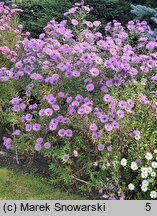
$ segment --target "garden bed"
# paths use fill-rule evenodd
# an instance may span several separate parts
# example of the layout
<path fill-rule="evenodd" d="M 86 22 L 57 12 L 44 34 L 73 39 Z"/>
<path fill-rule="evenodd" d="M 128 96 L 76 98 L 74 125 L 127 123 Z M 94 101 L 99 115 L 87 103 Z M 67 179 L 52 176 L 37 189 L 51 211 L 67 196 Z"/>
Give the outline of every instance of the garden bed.
<path fill-rule="evenodd" d="M 24 173 L 33 173 L 38 174 L 47 179 L 50 179 L 52 174 L 52 172 L 48 169 L 48 165 L 43 162 L 43 164 L 38 158 L 34 159 L 33 163 L 29 164 L 26 156 L 24 155 L 20 155 L 19 158 L 19 166 L 17 163 L 15 155 L 12 151 L 9 151 L 7 152 L 3 150 L 1 150 L 0 153 L 0 167 L 3 167 L 11 169 L 16 172 L 18 171 L 22 171 Z"/>

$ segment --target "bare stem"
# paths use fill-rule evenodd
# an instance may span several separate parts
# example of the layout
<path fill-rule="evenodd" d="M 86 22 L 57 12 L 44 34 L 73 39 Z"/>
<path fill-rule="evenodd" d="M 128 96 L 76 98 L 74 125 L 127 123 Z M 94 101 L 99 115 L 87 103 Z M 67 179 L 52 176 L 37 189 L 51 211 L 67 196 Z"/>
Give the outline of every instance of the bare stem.
<path fill-rule="evenodd" d="M 89 182 L 87 182 L 83 180 L 73 176 L 71 176 L 72 178 L 76 180 L 89 185 Z"/>
<path fill-rule="evenodd" d="M 16 161 L 19 166 L 19 160 L 17 150 L 17 145 L 15 143 L 15 148 L 16 160 Z M 14 125 L 14 123 L 12 126 L 13 130 L 13 134 L 15 130 Z M 15 134 L 14 137 L 15 139 Z"/>

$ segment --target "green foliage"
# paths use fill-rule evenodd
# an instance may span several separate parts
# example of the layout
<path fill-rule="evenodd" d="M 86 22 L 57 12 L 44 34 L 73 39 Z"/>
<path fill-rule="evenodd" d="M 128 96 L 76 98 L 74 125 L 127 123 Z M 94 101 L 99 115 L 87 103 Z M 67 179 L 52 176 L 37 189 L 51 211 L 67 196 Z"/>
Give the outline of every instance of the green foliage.
<path fill-rule="evenodd" d="M 87 0 L 87 3 L 91 6 L 93 7 L 92 16 L 99 20 L 103 21 L 103 23 L 112 21 L 114 19 L 118 20 L 116 21 L 121 21 L 124 25 L 130 18 L 131 20 L 130 13 L 130 1 L 122 0 Z M 92 20 L 92 17 L 91 18 Z"/>
<path fill-rule="evenodd" d="M 56 21 L 60 21 L 64 19 L 63 13 L 67 11 L 75 2 L 79 2 L 76 0 L 45 0 L 41 1 L 37 0 L 16 0 L 15 2 L 18 6 L 18 7 L 22 8 L 24 12 L 21 15 L 21 20 L 25 27 L 24 31 L 29 31 L 31 32 L 31 36 L 37 38 L 42 31 L 43 31 L 43 27 L 47 24 L 47 22 L 54 18 Z M 130 13 L 131 8 L 130 5 L 130 1 L 126 0 L 86 0 L 85 3 L 88 4 L 93 7 L 93 9 L 92 13 L 88 16 L 88 20 L 92 21 L 97 20 L 101 20 L 102 24 L 106 23 L 115 19 L 118 21 L 120 21 L 124 24 L 128 22 L 132 17 Z M 104 25 L 103 25 L 102 26 L 102 32 L 104 28 Z"/>
<path fill-rule="evenodd" d="M 25 28 L 24 30 L 27 31 L 31 32 L 31 37 L 38 38 L 39 34 L 43 32 L 44 25 L 45 27 L 47 23 L 47 22 L 54 18 L 55 20 L 60 21 L 63 19 L 63 14 L 66 10 L 72 6 L 71 2 L 69 1 L 64 0 L 60 1 L 50 0 L 45 0 L 41 1 L 37 0 L 27 0 L 19 1 L 20 0 L 16 1 L 15 2 L 19 8 L 20 7 L 24 11 L 21 15 L 21 22 L 24 24 Z"/>

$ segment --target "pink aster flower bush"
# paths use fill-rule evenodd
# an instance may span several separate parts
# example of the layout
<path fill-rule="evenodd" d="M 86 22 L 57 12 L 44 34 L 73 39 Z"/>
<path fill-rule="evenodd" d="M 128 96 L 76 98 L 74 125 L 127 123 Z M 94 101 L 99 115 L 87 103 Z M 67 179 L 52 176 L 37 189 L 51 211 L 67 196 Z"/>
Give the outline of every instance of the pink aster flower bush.
<path fill-rule="evenodd" d="M 156 100 L 157 92 L 156 87 L 157 81 L 156 77 L 157 57 L 157 41 L 145 35 L 152 32 L 146 22 L 132 21 L 125 27 L 115 20 L 107 24 L 104 31 L 104 35 L 97 30 L 102 23 L 98 21 L 90 22 L 85 19 L 85 14 L 90 12 L 91 8 L 77 3 L 75 6 L 65 13 L 66 19 L 59 23 L 54 20 L 50 21 L 44 29 L 44 33 L 40 35 L 38 39 L 28 39 L 22 40 L 23 52 L 13 68 L 14 80 L 23 87 L 21 92 L 16 86 L 13 95 L 9 100 L 9 117 L 14 120 L 14 130 L 9 137 L 4 137 L 4 144 L 7 149 L 13 149 L 16 145 L 18 152 L 27 152 L 31 155 L 40 154 L 53 160 L 50 168 L 53 172 L 52 183 L 72 187 L 84 194 L 89 194 L 90 198 L 115 199 L 155 199 L 157 190 L 156 168 L 157 130 L 157 104 Z M 146 179 L 151 186 L 146 190 L 141 190 L 141 184 L 140 170 L 144 167 L 148 168 L 153 166 Z M 147 153 L 154 154 L 151 166 L 150 161 L 145 161 Z"/>
<path fill-rule="evenodd" d="M 15 95 L 18 90 L 17 87 L 18 87 L 18 83 L 16 80 L 16 74 L 14 74 L 14 66 L 18 60 L 19 57 L 22 52 L 22 48 L 21 43 L 29 34 L 29 32 L 25 33 L 22 33 L 23 25 L 21 25 L 19 21 L 18 14 L 23 11 L 22 10 L 17 8 L 14 4 L 10 7 L 6 6 L 4 6 L 4 2 L 0 2 L 0 91 L 1 89 L 0 95 L 1 93 L 0 100 L 0 110 L 3 110 L 0 117 L 1 121 L 4 124 L 8 123 L 7 122 L 7 112 L 10 112 L 9 107 L 9 99 Z M 21 85 L 19 82 L 19 89 L 21 89 Z"/>
<path fill-rule="evenodd" d="M 22 10 L 17 8 L 14 4 L 10 7 L 6 6 L 4 6 L 4 2 L 1 2 L 0 5 L 0 53 L 1 67 L 10 67 L 11 63 L 15 63 L 17 61 L 18 57 L 18 51 L 20 48 L 20 43 L 22 39 L 22 37 L 29 35 L 29 32 L 25 33 L 26 34 L 22 33 L 23 25 L 19 24 L 18 14 L 21 12 L 22 12 Z M 4 80 L 5 82 L 5 78 L 3 78 Z"/>

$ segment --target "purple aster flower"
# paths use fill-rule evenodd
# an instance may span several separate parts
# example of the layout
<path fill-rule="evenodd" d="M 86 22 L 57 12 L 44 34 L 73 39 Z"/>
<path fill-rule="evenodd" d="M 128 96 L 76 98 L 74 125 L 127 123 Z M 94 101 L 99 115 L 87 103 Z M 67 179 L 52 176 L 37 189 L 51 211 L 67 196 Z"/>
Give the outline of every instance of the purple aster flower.
<path fill-rule="evenodd" d="M 20 106 L 18 105 L 14 105 L 13 108 L 14 113 L 15 112 L 19 112 L 20 110 Z"/>
<path fill-rule="evenodd" d="M 13 105 L 18 105 L 22 100 L 22 98 L 12 98 L 14 99 L 10 100 L 10 103 Z"/>
<path fill-rule="evenodd" d="M 60 109 L 59 105 L 55 104 L 53 106 L 52 104 L 52 109 L 53 107 L 54 111 L 58 111 Z"/>
<path fill-rule="evenodd" d="M 118 129 L 119 127 L 119 123 L 115 121 L 111 123 L 113 124 L 112 125 L 114 129 Z"/>
<path fill-rule="evenodd" d="M 42 109 L 40 110 L 39 111 L 39 116 L 41 117 L 45 116 L 45 111 L 46 110 Z"/>
<path fill-rule="evenodd" d="M 143 104 L 148 104 L 149 100 L 148 99 L 144 94 L 140 94 L 140 103 Z"/>
<path fill-rule="evenodd" d="M 120 101 L 118 104 L 120 108 L 125 109 L 127 105 L 128 104 L 124 101 Z"/>
<path fill-rule="evenodd" d="M 108 87 L 112 87 L 113 85 L 113 84 L 112 80 L 107 80 L 106 83 L 107 88 Z"/>
<path fill-rule="evenodd" d="M 152 76 L 154 77 L 150 77 L 152 78 L 150 79 L 152 83 L 157 84 L 157 76 Z"/>
<path fill-rule="evenodd" d="M 140 135 L 140 131 L 138 130 L 134 130 L 133 132 L 134 136 L 139 135 Z"/>
<path fill-rule="evenodd" d="M 84 107 L 84 111 L 86 114 L 90 114 L 88 113 L 92 112 L 92 107 L 88 106 L 86 106 Z"/>
<path fill-rule="evenodd" d="M 121 195 L 120 200 L 125 200 L 125 195 Z"/>
<path fill-rule="evenodd" d="M 36 151 L 40 151 L 42 147 L 41 146 L 40 144 L 36 144 L 34 147 L 34 148 Z"/>
<path fill-rule="evenodd" d="M 103 132 L 99 131 L 97 133 L 98 138 L 102 137 L 102 133 Z"/>
<path fill-rule="evenodd" d="M 21 118 L 21 122 L 25 122 L 25 116 L 24 114 Z"/>
<path fill-rule="evenodd" d="M 97 68 L 93 68 L 90 70 L 90 74 L 93 76 L 98 76 L 99 74 L 99 70 Z"/>
<path fill-rule="evenodd" d="M 47 95 L 46 98 L 46 99 L 50 105 L 52 105 L 56 103 L 56 99 L 53 94 L 49 94 L 51 95 Z"/>
<path fill-rule="evenodd" d="M 4 144 L 6 148 L 6 149 L 10 149 L 12 144 L 12 139 L 10 138 L 3 137 Z"/>
<path fill-rule="evenodd" d="M 91 131 L 96 131 L 98 129 L 97 125 L 93 123 L 94 124 L 91 124 L 89 128 L 90 128 Z"/>
<path fill-rule="evenodd" d="M 37 109 L 38 107 L 38 105 L 36 103 L 32 105 L 34 107 L 31 109 Z"/>
<path fill-rule="evenodd" d="M 36 122 L 33 126 L 33 130 L 35 131 L 39 131 L 41 129 L 41 125 L 37 123 Z"/>
<path fill-rule="evenodd" d="M 120 78 L 115 78 L 114 77 L 113 82 L 116 87 L 120 86 L 122 82 Z"/>
<path fill-rule="evenodd" d="M 32 115 L 30 114 L 26 114 L 25 119 L 27 121 L 31 121 L 32 119 Z"/>
<path fill-rule="evenodd" d="M 67 98 L 66 101 L 67 103 L 71 103 L 73 99 L 71 96 Z"/>
<path fill-rule="evenodd" d="M 83 96 L 79 95 L 78 95 L 74 98 L 79 102 L 81 102 L 83 100 Z"/>
<path fill-rule="evenodd" d="M 104 129 L 105 127 L 106 131 L 110 132 L 111 131 L 113 130 L 113 126 L 110 124 L 105 124 Z"/>
<path fill-rule="evenodd" d="M 25 128 L 27 132 L 30 132 L 32 129 L 33 128 L 31 124 L 26 124 Z"/>
<path fill-rule="evenodd" d="M 98 150 L 101 151 L 105 150 L 104 149 L 104 145 L 103 144 L 99 144 L 98 146 Z"/>
<path fill-rule="evenodd" d="M 72 116 L 76 114 L 76 110 L 74 108 L 70 108 L 69 111 L 69 115 L 71 115 Z"/>
<path fill-rule="evenodd" d="M 59 92 L 58 95 L 58 97 L 62 98 L 66 98 L 64 97 L 66 96 L 64 92 Z"/>
<path fill-rule="evenodd" d="M 114 197 L 110 197 L 109 200 L 116 200 L 116 198 Z"/>
<path fill-rule="evenodd" d="M 51 116 L 53 114 L 53 110 L 50 108 L 46 108 L 48 109 L 44 109 L 46 110 L 44 111 L 46 116 Z"/>
<path fill-rule="evenodd" d="M 77 101 L 73 101 L 71 104 L 71 106 L 76 107 L 80 106 L 79 105 L 79 102 Z"/>
<path fill-rule="evenodd" d="M 27 89 L 25 93 L 27 97 L 30 97 L 31 96 L 31 92 L 28 90 Z"/>
<path fill-rule="evenodd" d="M 109 94 L 105 94 L 103 98 L 104 101 L 107 102 L 111 102 L 112 98 Z"/>
<path fill-rule="evenodd" d="M 14 136 L 19 136 L 21 132 L 20 130 L 16 130 L 11 134 Z"/>
<path fill-rule="evenodd" d="M 127 102 L 128 104 L 131 108 L 134 107 L 134 101 L 130 99 L 128 99 Z"/>
<path fill-rule="evenodd" d="M 87 84 L 86 87 L 87 91 L 91 92 L 92 91 L 94 90 L 94 84 L 90 83 L 91 84 Z"/>
<path fill-rule="evenodd" d="M 40 144 L 43 142 L 43 138 L 39 137 L 39 139 L 38 137 L 36 141 L 39 145 Z"/>
<path fill-rule="evenodd" d="M 85 113 L 84 108 L 80 107 L 77 112 L 78 114 L 83 115 Z"/>
<path fill-rule="evenodd" d="M 26 104 L 25 103 L 21 103 L 20 106 L 21 109 L 24 110 L 26 109 Z"/>
<path fill-rule="evenodd" d="M 28 109 L 29 107 L 29 110 L 33 110 L 33 105 L 29 105 Z"/>
<path fill-rule="evenodd" d="M 135 162 L 138 164 L 142 164 L 141 160 L 140 159 L 136 159 Z"/>
<path fill-rule="evenodd" d="M 57 124 L 52 122 L 50 122 L 49 126 L 49 130 L 53 131 L 56 130 L 57 126 Z"/>
<path fill-rule="evenodd" d="M 63 129 L 61 129 L 58 131 L 58 135 L 62 137 L 64 137 L 66 135 L 66 131 Z"/>
<path fill-rule="evenodd" d="M 49 142 L 46 142 L 44 145 L 45 150 L 46 149 L 50 149 L 51 145 Z"/>
<path fill-rule="evenodd" d="M 93 133 L 92 136 L 93 141 L 94 140 L 98 138 L 98 137 L 97 133 Z"/>
<path fill-rule="evenodd" d="M 110 191 L 112 191 L 114 187 L 113 186 L 109 186 L 107 189 Z"/>
<path fill-rule="evenodd" d="M 107 147 L 107 149 L 110 153 L 112 150 L 112 146 L 111 145 Z"/>
<path fill-rule="evenodd" d="M 102 92 L 107 93 L 108 92 L 108 88 L 106 86 L 102 86 L 101 89 Z"/>
<path fill-rule="evenodd" d="M 106 114 L 102 114 L 101 116 L 100 114 L 100 120 L 102 123 L 106 123 L 108 120 L 108 116 Z"/>
<path fill-rule="evenodd" d="M 76 26 L 80 23 L 75 19 L 72 19 L 71 21 L 72 25 Z"/>
<path fill-rule="evenodd" d="M 57 118 L 58 122 L 62 123 L 64 118 L 63 116 L 58 116 Z"/>
<path fill-rule="evenodd" d="M 31 83 L 27 85 L 27 89 L 29 89 L 29 90 L 33 88 L 35 86 L 33 85 L 35 84 Z"/>
<path fill-rule="evenodd" d="M 67 129 L 65 133 L 66 136 L 70 138 L 71 136 L 72 138 L 73 134 L 72 130 L 68 129 Z"/>
<path fill-rule="evenodd" d="M 116 113 L 119 118 L 123 118 L 124 116 L 124 112 L 122 110 L 118 110 Z"/>

